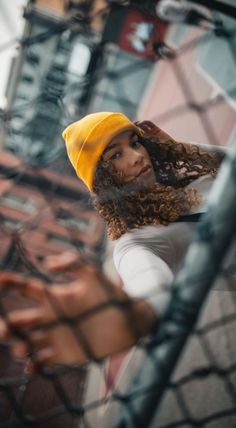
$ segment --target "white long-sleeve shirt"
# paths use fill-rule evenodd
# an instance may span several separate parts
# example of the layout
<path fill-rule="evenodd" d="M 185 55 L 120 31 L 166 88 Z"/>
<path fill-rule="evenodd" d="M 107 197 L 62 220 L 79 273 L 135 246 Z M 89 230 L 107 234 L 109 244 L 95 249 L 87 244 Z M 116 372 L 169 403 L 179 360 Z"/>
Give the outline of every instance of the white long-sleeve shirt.
<path fill-rule="evenodd" d="M 197 223 L 187 222 L 172 223 L 167 226 L 157 225 L 144 226 L 139 229 L 135 229 L 124 235 L 116 241 L 113 256 L 115 266 L 124 284 L 124 289 L 131 297 L 146 298 L 158 316 L 161 316 L 165 310 L 170 296 L 171 285 L 189 244 Z M 204 212 L 206 199 L 213 182 L 212 178 L 209 174 L 193 181 L 189 186 L 196 189 L 202 200 L 201 205 L 196 209 L 191 212 Z"/>

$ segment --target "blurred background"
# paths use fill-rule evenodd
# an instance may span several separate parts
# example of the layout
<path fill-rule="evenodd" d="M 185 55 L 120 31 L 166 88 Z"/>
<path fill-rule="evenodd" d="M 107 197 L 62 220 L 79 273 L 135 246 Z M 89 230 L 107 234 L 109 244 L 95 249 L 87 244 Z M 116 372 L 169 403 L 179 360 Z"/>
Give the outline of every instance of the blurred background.
<path fill-rule="evenodd" d="M 100 111 L 121 111 L 134 120 L 151 120 L 173 136 L 176 140 L 218 145 L 229 145 L 236 142 L 236 6 L 234 0 L 216 1 L 173 1 L 178 5 L 165 9 L 165 1 L 59 0 L 1 0 L 0 7 L 0 119 L 1 123 L 0 136 L 0 217 L 1 223 L 0 232 L 1 242 L 0 259 L 1 269 L 15 270 L 47 279 L 44 263 L 48 256 L 61 254 L 68 250 L 76 251 L 102 265 L 107 249 L 104 225 L 93 209 L 85 186 L 77 178 L 67 159 L 61 133 L 66 125 L 88 113 Z M 52 383 L 48 384 L 47 394 L 40 393 L 40 388 L 45 391 L 45 379 L 35 379 L 32 388 L 39 394 L 41 405 L 35 412 L 45 412 L 57 405 L 58 395 L 51 391 Z M 21 373 L 23 367 L 10 362 L 7 349 L 2 347 L 1 375 Z M 78 385 L 82 384 L 84 374 L 83 370 L 67 374 L 66 382 L 73 377 L 69 390 L 79 398 Z M 14 422 L 17 411 L 12 412 L 12 403 L 4 402 L 4 421 L 11 417 Z M 64 420 L 61 416 L 60 422 L 48 422 L 48 426 L 72 426 L 72 420 Z M 16 384 L 11 393 L 24 397 L 25 386 L 21 381 L 21 391 Z M 31 394 L 27 393 L 26 405 L 32 409 Z M 4 382 L 3 401 L 6 397 L 7 382 Z M 12 296 L 8 305 L 17 304 Z"/>

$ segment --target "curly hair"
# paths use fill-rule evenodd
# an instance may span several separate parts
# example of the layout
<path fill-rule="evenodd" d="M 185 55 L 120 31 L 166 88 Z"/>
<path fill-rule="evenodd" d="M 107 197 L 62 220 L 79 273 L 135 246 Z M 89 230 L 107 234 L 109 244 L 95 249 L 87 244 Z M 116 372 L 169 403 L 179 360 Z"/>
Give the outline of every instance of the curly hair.
<path fill-rule="evenodd" d="M 134 184 L 124 184 L 121 175 L 117 173 L 112 165 L 101 158 L 97 167 L 94 179 L 94 193 L 93 204 L 107 225 L 107 232 L 110 239 L 115 240 L 132 229 L 152 224 L 161 224 L 166 225 L 177 220 L 183 215 L 189 212 L 190 208 L 198 206 L 201 200 L 195 189 L 187 186 L 194 180 L 207 174 L 215 176 L 224 155 L 219 152 L 210 152 L 201 148 L 195 144 L 179 143 L 175 141 L 163 131 L 156 127 L 154 134 L 138 138 L 148 152 L 156 175 L 156 182 L 150 189 L 137 189 Z"/>

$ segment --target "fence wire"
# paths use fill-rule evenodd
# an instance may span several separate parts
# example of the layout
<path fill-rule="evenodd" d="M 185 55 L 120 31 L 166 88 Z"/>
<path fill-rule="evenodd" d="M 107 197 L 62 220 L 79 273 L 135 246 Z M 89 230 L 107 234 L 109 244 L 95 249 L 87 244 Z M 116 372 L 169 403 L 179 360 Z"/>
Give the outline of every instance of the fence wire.
<path fill-rule="evenodd" d="M 212 428 L 236 426 L 236 356 L 235 333 L 236 326 L 235 263 L 235 149 L 227 157 L 209 201 L 209 213 L 200 225 L 176 281 L 169 307 L 156 332 L 141 340 L 130 351 L 104 359 L 98 359 L 82 331 L 87 319 L 95 318 L 111 308 L 123 314 L 135 339 L 138 333 L 130 312 L 130 301 L 112 296 L 105 280 L 101 283 L 104 299 L 99 306 L 85 311 L 79 316 L 63 316 L 50 287 L 55 282 L 63 284 L 78 277 L 77 265 L 68 271 L 53 272 L 50 267 L 54 262 L 53 257 L 72 253 L 80 264 L 92 263 L 100 268 L 104 260 L 105 246 L 104 226 L 93 210 L 83 186 L 76 184 L 66 162 L 59 158 L 64 151 L 61 147 L 57 152 L 58 158 L 53 157 L 52 170 L 24 161 L 5 151 L 0 162 L 1 256 L 1 270 L 20 273 L 26 280 L 33 277 L 42 282 L 49 305 L 58 316 L 58 321 L 45 323 L 44 330 L 65 327 L 83 350 L 89 362 L 80 366 L 75 364 L 45 367 L 38 366 L 37 373 L 31 373 L 29 368 L 37 356 L 32 352 L 20 359 L 11 357 L 9 341 L 0 342 L 0 428 L 32 427 L 136 428 L 149 426 L 153 428 L 196 427 Z M 235 25 L 225 20 L 225 33 L 204 32 L 176 49 L 158 51 L 154 64 L 166 62 L 172 71 L 184 96 L 184 102 L 159 114 L 158 109 L 153 112 L 153 120 L 158 124 L 181 117 L 188 111 L 194 112 L 202 125 L 209 143 L 221 146 L 211 111 L 226 102 L 226 97 L 235 97 L 236 81 L 232 83 L 230 90 L 198 101 L 190 86 L 189 71 L 184 68 L 179 60 L 188 52 L 194 52 L 214 37 L 221 37 L 231 50 L 235 68 Z M 105 61 L 97 72 L 92 97 L 99 93 L 99 83 L 105 78 L 114 83 L 113 92 L 103 96 L 117 103 L 124 112 L 134 111 L 123 80 L 146 66 L 142 58 L 133 64 L 125 64 L 116 75 L 111 64 Z M 11 309 L 31 307 L 33 303 L 14 290 L 0 289 L 0 315 L 7 323 Z M 1 113 L 5 133 L 14 141 L 15 132 L 13 122 L 20 110 L 24 114 L 43 99 L 40 94 L 32 100 Z M 74 90 L 84 88 L 86 80 L 64 87 L 64 91 L 55 95 L 62 125 L 74 119 L 74 115 L 65 110 L 65 100 Z M 50 30 L 21 42 L 26 53 L 32 43 L 42 44 L 55 33 L 55 24 Z M 93 17 L 79 17 L 79 26 L 87 31 Z M 67 22 L 56 26 L 56 32 L 65 32 L 74 22 L 73 18 Z M 15 329 L 14 335 L 27 343 L 29 350 L 32 345 L 28 336 Z M 104 11 L 106 15 L 112 6 L 108 5 Z M 65 178 L 57 172 L 59 167 Z M 2 49 L 9 48 L 7 43 Z"/>

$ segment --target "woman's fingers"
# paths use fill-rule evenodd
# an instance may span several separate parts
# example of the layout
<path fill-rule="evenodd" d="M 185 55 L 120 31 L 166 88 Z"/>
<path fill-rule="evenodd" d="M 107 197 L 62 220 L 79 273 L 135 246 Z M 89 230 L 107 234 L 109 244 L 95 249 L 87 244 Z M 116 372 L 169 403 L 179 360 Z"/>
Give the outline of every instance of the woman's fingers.
<path fill-rule="evenodd" d="M 11 344 L 11 353 L 14 358 L 22 359 L 27 357 L 30 355 L 31 362 L 30 363 L 30 371 L 32 371 L 33 367 L 38 364 L 49 365 L 57 362 L 58 357 L 55 353 L 55 351 L 53 348 L 53 343 L 50 343 L 50 333 L 46 330 L 39 330 L 27 333 L 27 338 L 25 341 L 21 340 L 14 340 Z"/>
<path fill-rule="evenodd" d="M 28 337 L 30 344 L 30 350 L 34 352 L 32 360 L 34 364 L 46 365 L 57 364 L 82 364 L 87 361 L 88 357 L 84 349 L 72 327 L 62 324 L 61 324 L 45 330 L 41 329 L 37 331 L 30 332 Z"/>
<path fill-rule="evenodd" d="M 29 334 L 26 341 L 18 340 L 14 340 L 11 345 L 11 353 L 14 358 L 22 359 L 27 357 L 27 356 L 31 355 L 31 365 L 38 363 L 46 364 L 49 363 L 49 355 L 50 357 L 50 363 L 55 363 L 56 357 L 55 352 L 48 339 L 48 333 L 42 330 L 40 330 Z M 52 355 L 54 357 L 52 360 Z M 49 348 L 50 350 L 50 355 L 49 352 Z"/>
<path fill-rule="evenodd" d="M 49 342 L 49 337 L 48 330 L 43 330 L 42 329 L 35 331 L 31 332 L 30 336 L 29 337 L 30 344 L 36 349 L 34 350 L 40 349 L 44 347 L 48 346 Z"/>
<path fill-rule="evenodd" d="M 8 318 L 8 323 L 12 326 L 16 328 L 26 328 L 31 329 L 37 326 L 42 325 L 50 321 L 52 321 L 51 320 L 48 313 L 47 312 L 44 307 L 39 307 L 41 308 L 35 308 L 23 309 L 15 310 L 9 313 Z"/>
<path fill-rule="evenodd" d="M 42 282 L 37 279 L 33 278 L 27 278 L 19 274 L 12 272 L 2 272 L 0 275 L 0 289 L 8 288 L 17 290 L 23 295 L 39 302 L 42 302 L 45 298 L 45 286 Z"/>
<path fill-rule="evenodd" d="M 0 284 L 1 288 L 8 287 L 9 287 L 15 284 L 18 284 L 19 286 L 23 284 L 25 279 L 22 275 L 15 272 L 3 271 L 4 272 L 0 272 Z"/>
<path fill-rule="evenodd" d="M 143 130 L 148 131 L 152 130 L 152 129 L 156 128 L 156 126 L 153 122 L 149 121 L 143 121 L 139 123 L 139 125 Z"/>
<path fill-rule="evenodd" d="M 143 121 L 138 121 L 134 123 L 145 133 L 148 133 L 154 130 L 154 129 L 158 130 L 159 129 L 153 122 L 147 120 Z"/>
<path fill-rule="evenodd" d="M 61 254 L 57 255 L 49 256 L 45 259 L 44 264 L 45 267 L 49 272 L 54 273 L 60 273 L 73 268 L 78 267 L 78 266 L 81 261 L 81 257 L 78 252 L 72 251 L 66 251 Z"/>
<path fill-rule="evenodd" d="M 80 269 L 79 280 L 65 284 L 53 284 L 48 286 L 31 278 L 16 278 L 8 275 L 2 282 L 13 287 L 17 286 L 26 295 L 39 301 L 40 305 L 36 307 L 11 311 L 8 315 L 9 326 L 19 330 L 25 336 L 27 349 L 15 344 L 14 352 L 18 355 L 22 355 L 28 350 L 34 353 L 32 359 L 33 364 L 47 365 L 56 364 L 82 364 L 92 358 L 100 358 L 131 346 L 135 341 L 134 335 L 127 324 L 127 318 L 124 312 L 120 307 L 118 303 L 122 302 L 129 303 L 129 298 L 124 292 L 113 284 L 100 272 L 92 266 L 87 266 Z M 116 300 L 118 305 L 114 305 Z"/>
<path fill-rule="evenodd" d="M 13 345 L 11 349 L 11 353 L 14 358 L 21 359 L 26 358 L 30 356 L 30 360 L 28 361 L 27 368 L 27 372 L 33 373 L 33 372 L 37 371 L 37 365 L 42 365 L 46 366 L 49 365 L 56 364 L 57 355 L 56 357 L 55 352 L 50 346 L 40 349 L 36 350 L 38 351 L 33 351 L 33 355 L 32 352 L 32 347 L 30 350 L 31 354 L 29 354 L 29 348 L 24 348 L 24 345 L 22 341 L 22 344 L 18 343 Z"/>
<path fill-rule="evenodd" d="M 55 350 L 51 347 L 49 346 L 40 350 L 35 354 L 33 359 L 32 362 L 34 365 L 35 366 L 40 365 L 45 366 L 49 366 L 55 364 L 59 364 L 61 363 L 57 361 L 58 359 L 57 354 L 56 356 Z"/>
<path fill-rule="evenodd" d="M 27 343 L 27 342 L 20 340 L 14 340 L 11 344 L 11 353 L 14 358 L 21 359 L 26 358 L 29 352 L 29 347 Z"/>

